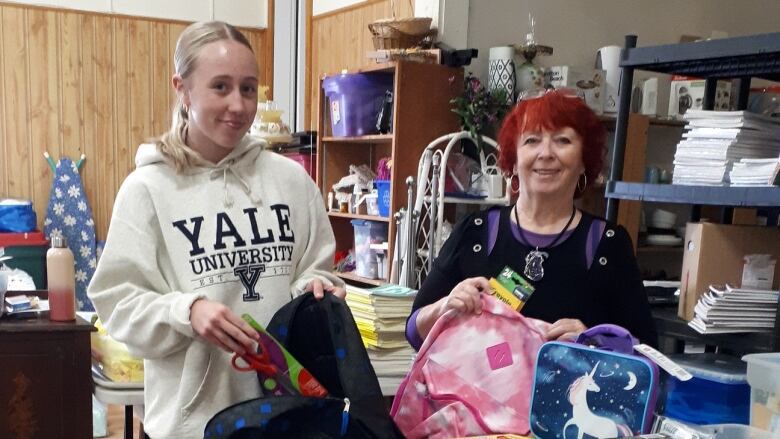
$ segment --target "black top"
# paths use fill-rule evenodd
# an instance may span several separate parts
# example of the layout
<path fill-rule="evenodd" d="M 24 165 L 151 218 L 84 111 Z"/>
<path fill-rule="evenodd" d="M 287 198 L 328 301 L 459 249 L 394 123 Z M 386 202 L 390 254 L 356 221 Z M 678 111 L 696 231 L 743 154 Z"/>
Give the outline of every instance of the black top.
<path fill-rule="evenodd" d="M 531 282 L 535 287 L 535 292 L 521 310 L 522 315 L 552 323 L 563 318 L 580 319 L 588 328 L 605 322 L 622 326 L 643 342 L 655 346 L 657 338 L 646 294 L 643 287 L 630 238 L 623 227 L 602 219 L 606 223 L 590 267 L 585 256 L 587 236 L 595 217 L 583 212 L 580 222 L 568 238 L 554 247 L 545 250 L 549 255 L 544 264 L 544 276 L 539 282 Z M 421 286 L 413 305 L 413 312 L 446 296 L 462 280 L 475 276 L 495 277 L 506 265 L 522 275 L 525 265 L 525 258 L 531 248 L 519 242 L 511 232 L 510 207 L 500 208 L 499 229 L 493 249 L 488 256 L 488 211 L 483 211 L 469 216 L 459 223 L 443 246 L 432 270 Z"/>

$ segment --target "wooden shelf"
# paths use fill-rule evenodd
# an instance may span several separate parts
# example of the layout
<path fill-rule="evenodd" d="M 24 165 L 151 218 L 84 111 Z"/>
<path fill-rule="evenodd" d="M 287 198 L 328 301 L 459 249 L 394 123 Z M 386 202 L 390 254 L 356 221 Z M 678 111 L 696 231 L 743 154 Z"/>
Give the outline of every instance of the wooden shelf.
<path fill-rule="evenodd" d="M 339 72 L 330 73 L 322 75 L 320 79 L 327 77 L 343 74 L 367 73 L 374 72 L 392 72 L 397 66 L 397 62 L 393 62 L 381 63 L 375 63 L 366 65 L 359 68 L 349 69 L 344 69 Z"/>
<path fill-rule="evenodd" d="M 378 286 L 388 283 L 383 279 L 371 279 L 363 277 L 358 275 L 353 272 L 334 272 L 335 275 L 346 281 L 352 281 Z"/>
<path fill-rule="evenodd" d="M 368 220 L 372 221 L 385 222 L 389 222 L 390 218 L 386 217 L 371 215 L 354 214 L 337 212 L 328 212 L 328 216 L 332 218 L 353 219 Z"/>
<path fill-rule="evenodd" d="M 345 137 L 327 136 L 322 138 L 322 142 L 343 143 L 377 143 L 392 142 L 393 138 L 393 134 L 376 134 L 374 135 L 355 136 Z"/>
<path fill-rule="evenodd" d="M 381 159 L 388 157 L 394 161 L 390 177 L 390 212 L 394 212 L 407 205 L 408 194 L 404 182 L 408 175 L 417 175 L 418 161 L 427 145 L 436 138 L 459 129 L 459 117 L 450 111 L 450 101 L 463 92 L 463 70 L 442 65 L 399 60 L 383 64 L 373 64 L 344 72 L 357 73 L 392 74 L 394 95 L 392 105 L 393 133 L 344 137 L 332 135 L 329 103 L 325 93 L 319 92 L 317 126 L 321 135 L 318 139 L 317 170 L 317 184 L 324 199 L 340 179 L 349 174 L 351 165 L 365 164 L 371 168 L 376 168 Z M 348 220 L 365 220 L 378 222 L 377 226 L 387 225 L 386 239 L 388 243 L 387 258 L 394 261 L 396 230 L 396 220 L 385 217 L 335 212 L 328 212 L 328 218 L 333 229 L 338 251 L 354 248 L 354 229 Z M 341 278 L 369 285 L 379 285 L 387 281 L 362 278 L 353 274 L 342 274 Z M 322 90 L 322 78 L 335 76 L 343 74 L 339 71 L 320 77 L 319 89 Z"/>

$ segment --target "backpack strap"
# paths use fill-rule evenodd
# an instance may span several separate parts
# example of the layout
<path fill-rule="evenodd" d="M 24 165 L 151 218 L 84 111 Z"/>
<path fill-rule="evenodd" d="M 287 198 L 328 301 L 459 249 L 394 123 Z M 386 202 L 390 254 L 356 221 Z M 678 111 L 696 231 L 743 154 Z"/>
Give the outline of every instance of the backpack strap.
<path fill-rule="evenodd" d="M 487 254 L 489 255 L 491 254 L 496 242 L 499 229 L 500 217 L 501 210 L 498 208 L 494 209 L 489 209 L 487 216 L 488 231 Z"/>
<path fill-rule="evenodd" d="M 587 269 L 590 269 L 605 229 L 606 227 L 606 222 L 599 218 L 594 217 L 590 225 L 587 236 L 585 250 L 585 260 Z"/>

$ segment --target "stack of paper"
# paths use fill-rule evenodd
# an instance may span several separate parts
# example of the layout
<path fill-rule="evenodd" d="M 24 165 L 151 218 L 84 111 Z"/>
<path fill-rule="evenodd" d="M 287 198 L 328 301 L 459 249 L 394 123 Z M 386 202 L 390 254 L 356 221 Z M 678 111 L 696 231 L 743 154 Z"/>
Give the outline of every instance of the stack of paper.
<path fill-rule="evenodd" d="M 684 185 L 725 185 L 729 183 L 730 172 L 733 164 L 741 159 L 753 159 L 776 158 L 780 156 L 780 120 L 744 111 L 718 111 L 690 110 L 683 116 L 688 122 L 682 139 L 678 144 L 674 160 L 674 167 L 673 183 Z"/>
<path fill-rule="evenodd" d="M 730 176 L 730 181 L 732 186 L 780 186 L 780 157 L 776 158 L 762 159 L 742 159 L 738 162 L 734 163 Z"/>
<path fill-rule="evenodd" d="M 774 327 L 779 295 L 779 291 L 735 288 L 726 284 L 726 287 L 710 286 L 708 291 L 701 297 L 694 310 L 695 315 L 688 325 L 700 333 L 705 334 L 744 332 L 756 332 L 772 330 Z"/>
<path fill-rule="evenodd" d="M 416 291 L 412 289 L 390 284 L 368 289 L 360 288 L 348 284 L 346 300 L 351 310 L 375 371 L 380 376 L 404 376 L 410 369 L 415 353 L 407 341 L 405 335 L 406 320 L 410 314 Z"/>

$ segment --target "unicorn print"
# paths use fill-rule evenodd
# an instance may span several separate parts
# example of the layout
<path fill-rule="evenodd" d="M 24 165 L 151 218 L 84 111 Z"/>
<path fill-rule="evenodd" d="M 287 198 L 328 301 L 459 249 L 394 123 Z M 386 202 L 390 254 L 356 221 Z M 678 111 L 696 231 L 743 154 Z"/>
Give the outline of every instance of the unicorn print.
<path fill-rule="evenodd" d="M 569 387 L 567 391 L 568 399 L 573 408 L 572 418 L 564 425 L 562 432 L 562 437 L 566 439 L 566 429 L 573 425 L 577 427 L 578 431 L 578 439 L 582 439 L 585 434 L 599 439 L 620 437 L 633 435 L 631 431 L 626 425 L 618 424 L 614 421 L 606 417 L 596 415 L 591 411 L 587 402 L 587 392 L 600 392 L 600 388 L 596 383 L 594 379 L 595 373 L 598 367 L 599 363 L 597 362 L 592 371 L 576 379 Z"/>

